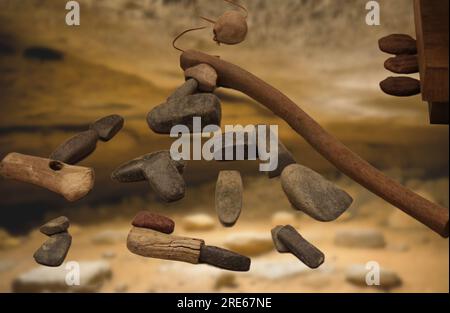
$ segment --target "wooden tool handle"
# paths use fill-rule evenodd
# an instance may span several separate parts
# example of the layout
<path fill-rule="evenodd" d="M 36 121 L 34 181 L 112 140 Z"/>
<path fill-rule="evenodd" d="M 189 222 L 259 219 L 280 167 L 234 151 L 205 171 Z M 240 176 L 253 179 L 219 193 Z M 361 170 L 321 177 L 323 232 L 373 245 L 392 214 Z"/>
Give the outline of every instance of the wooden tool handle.
<path fill-rule="evenodd" d="M 94 185 L 94 172 L 91 168 L 72 166 L 57 161 L 53 161 L 49 159 L 25 155 L 17 153 L 9 153 L 0 163 L 0 176 L 5 178 L 12 179 L 36 185 L 47 189 L 63 196 L 69 201 L 75 201 L 87 195 Z"/>
<path fill-rule="evenodd" d="M 205 244 L 203 240 L 184 237 L 180 237 L 169 235 L 148 229 L 133 227 L 130 232 L 127 239 L 127 248 L 133 253 L 141 256 L 160 259 L 178 261 L 194 264 L 199 264 L 201 247 Z"/>
<path fill-rule="evenodd" d="M 424 224 L 442 236 L 447 238 L 449 234 L 449 210 L 425 199 L 388 177 L 352 151 L 330 134 L 298 106 L 286 96 L 276 89 L 250 73 L 235 65 L 204 53 L 190 50 L 185 52 L 181 55 L 181 66 L 183 70 L 202 63 L 210 64 L 218 72 L 218 86 L 234 89 L 243 93 L 264 105 L 277 115 L 282 118 L 299 134 L 305 138 L 311 145 L 316 150 L 345 174 L 363 186 Z"/>

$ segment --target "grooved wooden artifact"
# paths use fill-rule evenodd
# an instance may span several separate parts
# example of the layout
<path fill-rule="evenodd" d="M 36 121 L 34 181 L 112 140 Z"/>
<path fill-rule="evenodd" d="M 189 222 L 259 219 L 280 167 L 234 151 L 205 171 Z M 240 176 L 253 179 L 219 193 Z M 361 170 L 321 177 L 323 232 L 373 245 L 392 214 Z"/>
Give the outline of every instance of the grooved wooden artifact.
<path fill-rule="evenodd" d="M 205 244 L 203 240 L 191 238 L 169 235 L 148 229 L 133 227 L 128 236 L 127 243 L 127 248 L 133 253 L 141 256 L 161 259 L 185 262 L 193 264 L 198 264 L 199 262 L 201 247 Z"/>

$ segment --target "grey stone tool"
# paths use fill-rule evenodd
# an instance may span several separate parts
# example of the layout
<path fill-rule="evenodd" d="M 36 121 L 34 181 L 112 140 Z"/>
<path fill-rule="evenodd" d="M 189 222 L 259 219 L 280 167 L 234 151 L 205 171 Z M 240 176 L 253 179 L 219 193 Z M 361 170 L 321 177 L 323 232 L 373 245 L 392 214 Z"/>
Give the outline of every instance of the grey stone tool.
<path fill-rule="evenodd" d="M 115 115 L 109 115 L 98 120 L 91 125 L 89 130 L 80 133 L 70 138 L 57 147 L 50 156 L 50 159 L 62 162 L 71 165 L 75 165 L 83 160 L 95 151 L 98 139 L 106 142 L 110 140 L 122 129 L 124 122 L 123 116 Z"/>
<path fill-rule="evenodd" d="M 321 266 L 325 260 L 324 254 L 310 243 L 303 238 L 292 226 L 288 225 L 279 230 L 278 235 L 278 239 L 283 243 L 285 247 L 301 261 L 310 268 L 315 269 Z"/>
<path fill-rule="evenodd" d="M 188 127 L 191 133 L 193 133 L 193 117 L 200 117 L 203 125 L 216 125 L 220 126 L 221 122 L 221 104 L 218 97 L 211 93 L 207 93 L 193 94 L 197 91 L 198 83 L 195 79 L 189 79 L 168 98 L 166 102 L 153 109 L 147 116 L 147 122 L 149 126 L 155 133 L 162 134 L 170 134 L 172 127 L 176 125 L 184 125 Z"/>
<path fill-rule="evenodd" d="M 276 249 L 279 253 L 288 253 L 291 251 L 279 240 L 278 235 L 279 231 L 285 226 L 278 225 L 280 226 L 277 226 L 271 230 L 272 239 L 274 243 L 274 245 Z"/>
<path fill-rule="evenodd" d="M 61 232 L 63 233 L 54 234 L 37 250 L 33 256 L 36 262 L 42 265 L 53 267 L 59 266 L 63 263 L 66 256 L 71 245 L 72 239 L 71 235 L 66 232 Z"/>
<path fill-rule="evenodd" d="M 297 163 L 293 155 L 281 141 L 278 137 L 278 165 L 276 169 L 267 173 L 270 179 L 274 178 L 279 177 L 284 169 L 285 168 L 290 165 L 293 164 Z M 266 125 L 266 150 L 269 151 L 270 145 L 269 146 L 271 133 L 270 130 L 269 125 Z M 257 135 L 258 133 L 259 127 L 258 129 L 257 127 Z M 257 125 L 260 126 L 262 125 Z"/>
<path fill-rule="evenodd" d="M 50 221 L 40 227 L 40 232 L 46 235 L 50 236 L 59 233 L 66 232 L 70 225 L 69 219 L 65 216 L 61 216 Z"/>
<path fill-rule="evenodd" d="M 282 173 L 281 180 L 282 187 L 293 207 L 298 210 L 302 211 L 318 221 L 327 222 L 336 220 L 349 208 L 353 201 L 351 196 L 331 182 L 327 180 L 319 174 L 308 168 L 298 164 L 292 164 L 285 168 Z"/>
<path fill-rule="evenodd" d="M 147 180 L 151 187 L 158 195 L 162 199 L 167 202 L 173 202 L 182 199 L 185 194 L 185 183 L 182 174 L 185 164 L 183 161 L 173 161 L 169 151 L 162 151 L 149 154 L 126 163 L 117 168 L 111 175 L 112 179 L 116 180 L 122 183 L 127 183 L 143 181 Z"/>
<path fill-rule="evenodd" d="M 258 160 L 258 153 L 257 138 L 256 131 L 244 132 L 246 131 L 237 131 L 235 132 L 230 132 L 224 133 L 220 136 L 216 136 L 213 140 L 218 147 L 222 147 L 222 149 L 214 152 L 214 159 L 217 161 L 234 161 L 238 160 L 238 152 L 243 156 L 243 160 Z M 231 138 L 227 141 L 226 139 L 227 137 Z M 230 151 L 228 156 L 227 151 Z"/>
<path fill-rule="evenodd" d="M 60 161 L 67 164 L 74 165 L 81 161 L 90 155 L 96 148 L 98 137 L 98 133 L 94 130 L 91 129 L 80 133 L 70 138 L 64 142 L 50 155 L 49 159 Z"/>
<path fill-rule="evenodd" d="M 177 99 L 186 97 L 194 94 L 197 93 L 198 89 L 198 82 L 194 79 L 187 79 L 185 83 L 178 88 L 171 94 L 167 100 L 168 102 Z"/>
<path fill-rule="evenodd" d="M 233 271 L 244 272 L 249 271 L 251 263 L 250 258 L 222 248 L 212 246 L 202 245 L 201 247 L 200 254 L 199 263 L 209 264 L 222 269 Z"/>
<path fill-rule="evenodd" d="M 215 209 L 218 215 L 220 222 L 226 227 L 231 227 L 235 225 L 240 215 L 242 207 L 243 189 L 242 177 L 238 171 L 220 171 L 216 185 L 215 196 Z"/>
<path fill-rule="evenodd" d="M 114 114 L 116 115 L 110 115 L 102 118 L 94 122 L 89 128 L 96 131 L 98 135 L 101 140 L 106 142 L 110 140 L 123 128 L 124 123 L 124 119 L 122 116 Z"/>

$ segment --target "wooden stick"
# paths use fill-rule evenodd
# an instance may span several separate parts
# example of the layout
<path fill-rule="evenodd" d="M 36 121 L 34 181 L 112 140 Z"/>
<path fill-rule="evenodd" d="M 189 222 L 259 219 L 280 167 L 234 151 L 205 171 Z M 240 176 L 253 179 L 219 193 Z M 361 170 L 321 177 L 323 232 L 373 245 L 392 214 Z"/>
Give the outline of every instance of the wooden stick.
<path fill-rule="evenodd" d="M 89 168 L 69 165 L 58 161 L 15 153 L 9 153 L 0 163 L 0 176 L 8 179 L 12 179 L 36 185 L 47 189 L 63 196 L 69 201 L 75 201 L 80 199 L 87 195 L 94 185 L 94 181 L 95 177 L 93 169 Z"/>
<path fill-rule="evenodd" d="M 183 70 L 202 63 L 210 64 L 218 72 L 218 86 L 235 89 L 249 96 L 264 105 L 277 115 L 285 120 L 295 131 L 306 139 L 311 145 L 316 150 L 345 174 L 366 188 L 424 224 L 442 236 L 447 238 L 449 234 L 449 210 L 427 200 L 388 177 L 352 151 L 330 134 L 290 99 L 278 90 L 250 73 L 235 65 L 204 53 L 190 50 L 183 53 L 180 60 L 181 66 Z"/>
<path fill-rule="evenodd" d="M 133 253 L 141 256 L 161 259 L 185 262 L 193 264 L 199 264 L 201 247 L 205 244 L 203 240 L 184 237 L 180 237 L 169 235 L 148 229 L 133 227 L 130 232 L 127 239 L 127 248 Z"/>

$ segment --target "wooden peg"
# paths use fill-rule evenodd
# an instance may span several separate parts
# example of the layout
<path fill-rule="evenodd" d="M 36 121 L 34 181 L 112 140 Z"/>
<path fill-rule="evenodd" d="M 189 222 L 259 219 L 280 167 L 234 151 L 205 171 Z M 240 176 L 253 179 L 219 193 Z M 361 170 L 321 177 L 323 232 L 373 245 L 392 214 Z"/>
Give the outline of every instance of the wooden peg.
<path fill-rule="evenodd" d="M 33 184 L 47 189 L 61 195 L 69 201 L 76 201 L 86 196 L 93 187 L 95 177 L 93 169 L 84 167 L 72 166 L 58 161 L 15 153 L 9 153 L 0 163 L 0 176 L 8 179 L 12 179 L 27 183 Z"/>
<path fill-rule="evenodd" d="M 417 73 L 419 72 L 419 68 L 418 57 L 415 55 L 401 55 L 394 57 L 390 58 L 385 62 L 384 67 L 388 70 L 394 73 L 401 74 L 410 74 Z"/>
<path fill-rule="evenodd" d="M 419 80 L 408 77 L 389 77 L 380 83 L 380 87 L 382 91 L 389 95 L 400 97 L 407 97 L 417 95 L 421 93 L 421 86 Z"/>
<path fill-rule="evenodd" d="M 404 34 L 392 34 L 387 36 L 380 39 L 379 42 L 379 46 L 380 50 L 386 53 L 397 55 L 402 55 L 406 54 L 409 55 L 413 55 L 417 54 L 417 43 L 415 39 L 408 35 Z"/>

